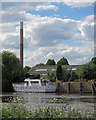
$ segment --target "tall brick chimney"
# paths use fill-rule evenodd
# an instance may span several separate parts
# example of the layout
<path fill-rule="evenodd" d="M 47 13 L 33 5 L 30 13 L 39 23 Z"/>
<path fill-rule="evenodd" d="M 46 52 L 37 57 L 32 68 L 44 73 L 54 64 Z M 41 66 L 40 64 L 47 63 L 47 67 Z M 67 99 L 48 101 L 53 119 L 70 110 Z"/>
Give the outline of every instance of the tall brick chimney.
<path fill-rule="evenodd" d="M 23 68 L 23 22 L 20 22 L 20 61 L 22 65 Z"/>

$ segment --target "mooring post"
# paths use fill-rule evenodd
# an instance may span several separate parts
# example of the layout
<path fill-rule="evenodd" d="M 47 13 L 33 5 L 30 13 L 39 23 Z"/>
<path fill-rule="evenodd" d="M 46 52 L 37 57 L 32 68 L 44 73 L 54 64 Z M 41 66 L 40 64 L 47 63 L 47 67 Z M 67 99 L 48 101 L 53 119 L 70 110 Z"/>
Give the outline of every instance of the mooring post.
<path fill-rule="evenodd" d="M 80 94 L 82 94 L 82 90 L 83 86 L 82 82 L 80 82 Z"/>
<path fill-rule="evenodd" d="M 96 87 L 94 82 L 92 82 L 92 95 L 95 95 L 96 93 Z"/>
<path fill-rule="evenodd" d="M 59 82 L 57 82 L 56 87 L 56 91 L 58 94 L 59 90 Z"/>
<path fill-rule="evenodd" d="M 68 84 L 68 94 L 70 94 L 70 81 Z"/>

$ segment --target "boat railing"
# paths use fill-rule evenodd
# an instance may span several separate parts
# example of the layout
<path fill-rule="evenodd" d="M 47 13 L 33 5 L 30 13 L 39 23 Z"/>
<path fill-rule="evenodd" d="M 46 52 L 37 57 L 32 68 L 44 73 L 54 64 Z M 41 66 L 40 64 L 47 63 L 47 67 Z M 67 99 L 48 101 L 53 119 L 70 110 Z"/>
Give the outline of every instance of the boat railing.
<path fill-rule="evenodd" d="M 13 86 L 24 86 L 24 83 L 13 83 Z"/>

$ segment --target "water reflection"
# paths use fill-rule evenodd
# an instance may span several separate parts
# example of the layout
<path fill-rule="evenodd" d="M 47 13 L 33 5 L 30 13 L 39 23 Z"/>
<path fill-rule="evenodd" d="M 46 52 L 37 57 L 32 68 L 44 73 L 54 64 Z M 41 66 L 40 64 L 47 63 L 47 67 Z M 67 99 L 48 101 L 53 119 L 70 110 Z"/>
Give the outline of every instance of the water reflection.
<path fill-rule="evenodd" d="M 90 103 L 91 105 L 91 103 L 95 105 L 96 101 L 96 96 L 93 96 L 89 94 L 90 95 L 84 95 L 70 94 L 71 95 L 67 94 L 59 94 L 59 95 L 55 93 L 25 93 L 16 92 L 12 93 L 6 93 L 1 96 L 0 97 L 1 99 L 2 97 L 2 102 L 6 102 L 6 100 L 4 99 L 8 98 L 12 97 L 11 98 L 19 96 L 20 97 L 24 100 L 24 103 L 32 103 L 30 104 L 36 103 L 34 104 L 41 103 L 45 103 L 43 102 L 49 103 L 49 101 L 55 98 L 58 99 L 62 97 L 65 98 L 70 98 L 70 104 L 71 102 L 75 102 L 78 101 L 76 102 L 86 103 L 84 104 Z"/>

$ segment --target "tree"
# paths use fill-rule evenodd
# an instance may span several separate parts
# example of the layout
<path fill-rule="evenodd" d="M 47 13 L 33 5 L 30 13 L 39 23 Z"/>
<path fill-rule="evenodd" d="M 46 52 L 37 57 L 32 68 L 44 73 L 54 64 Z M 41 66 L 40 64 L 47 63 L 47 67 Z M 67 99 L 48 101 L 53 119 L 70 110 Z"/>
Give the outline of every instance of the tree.
<path fill-rule="evenodd" d="M 52 82 L 56 82 L 56 70 L 53 71 L 49 73 L 48 71 L 47 75 L 47 78 Z"/>
<path fill-rule="evenodd" d="M 46 64 L 47 65 L 55 65 L 56 64 L 54 60 L 55 59 L 49 59 Z"/>
<path fill-rule="evenodd" d="M 15 80 L 18 81 L 16 80 L 21 80 L 22 78 L 23 76 L 24 78 L 23 74 L 24 72 L 21 64 L 19 60 L 17 57 L 15 57 L 17 56 L 12 53 L 7 51 L 3 51 L 2 54 L 2 62 L 5 67 L 3 67 L 2 71 L 3 75 L 2 78 L 10 80 L 11 82 L 15 82 Z"/>
<path fill-rule="evenodd" d="M 69 65 L 69 64 L 66 58 L 65 59 L 64 57 L 60 59 L 57 63 L 57 65 Z"/>
<path fill-rule="evenodd" d="M 27 72 L 32 68 L 29 66 L 25 66 L 24 69 L 25 78 L 29 77 L 30 76 Z"/>
<path fill-rule="evenodd" d="M 67 66 L 63 66 L 62 71 L 63 69 L 63 80 L 64 82 L 69 81 L 73 81 L 78 77 L 74 71 L 71 70 L 73 69 L 67 69 Z"/>
<path fill-rule="evenodd" d="M 62 68 L 63 74 L 63 79 L 62 77 L 63 81 L 64 82 L 68 81 L 70 77 L 70 73 L 68 69 L 67 71 L 67 68 L 65 66 Z"/>
<path fill-rule="evenodd" d="M 95 79 L 96 77 L 96 65 L 92 62 L 90 62 L 81 66 L 77 69 L 77 74 L 80 79 L 82 79 L 80 78 L 88 80 Z"/>
<path fill-rule="evenodd" d="M 40 74 L 36 73 L 34 73 L 34 74 L 29 76 L 29 79 L 40 79 Z"/>
<path fill-rule="evenodd" d="M 62 67 L 63 66 L 59 65 L 58 64 L 56 72 L 56 76 L 58 80 L 62 80 L 63 74 Z"/>
<path fill-rule="evenodd" d="M 96 64 L 96 57 L 93 57 L 90 62 Z"/>
<path fill-rule="evenodd" d="M 12 53 L 7 51 L 3 51 L 2 54 L 2 79 L 3 91 L 7 91 L 5 92 L 13 90 L 12 89 L 12 83 L 14 82 L 18 82 L 23 80 L 24 76 L 24 71 L 21 64 L 19 60 L 16 56 L 17 55 L 15 55 Z"/>

